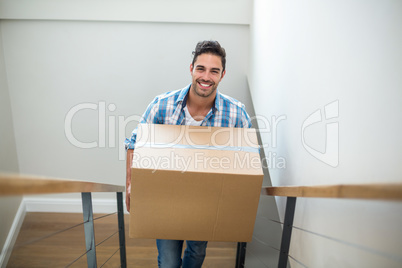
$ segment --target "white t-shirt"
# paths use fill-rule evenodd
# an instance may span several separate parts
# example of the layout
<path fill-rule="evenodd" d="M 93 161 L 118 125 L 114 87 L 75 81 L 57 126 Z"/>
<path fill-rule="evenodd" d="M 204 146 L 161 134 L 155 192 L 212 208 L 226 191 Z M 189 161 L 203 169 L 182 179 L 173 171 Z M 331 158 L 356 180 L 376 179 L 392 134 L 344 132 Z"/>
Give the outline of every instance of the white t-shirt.
<path fill-rule="evenodd" d="M 198 121 L 193 118 L 189 112 L 187 108 L 187 106 L 184 107 L 185 113 L 185 117 L 186 115 L 185 121 L 186 119 L 186 125 L 199 126 L 201 126 L 201 124 L 203 120 L 200 120 Z"/>

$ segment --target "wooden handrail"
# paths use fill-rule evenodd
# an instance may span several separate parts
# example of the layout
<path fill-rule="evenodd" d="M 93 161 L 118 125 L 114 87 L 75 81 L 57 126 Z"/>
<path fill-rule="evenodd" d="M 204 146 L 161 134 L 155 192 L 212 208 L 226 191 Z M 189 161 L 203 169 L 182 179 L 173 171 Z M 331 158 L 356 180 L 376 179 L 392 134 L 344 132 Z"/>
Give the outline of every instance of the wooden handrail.
<path fill-rule="evenodd" d="M 334 198 L 346 198 L 369 199 L 398 200 L 402 200 L 402 183 L 387 183 L 385 184 L 348 184 L 332 185 L 310 186 L 293 186 L 271 187 L 263 187 L 261 193 L 263 195 L 277 196 L 298 197 Z"/>
<path fill-rule="evenodd" d="M 280 196 L 287 197 L 282 233 L 282 236 L 278 263 L 278 267 L 282 268 L 286 268 L 288 265 L 289 251 L 296 205 L 296 201 L 298 197 L 309 198 L 341 198 L 360 199 L 383 200 L 402 201 L 402 183 L 383 183 L 381 184 L 350 184 L 328 185 L 306 186 L 292 186 L 270 187 L 263 187 L 261 191 L 261 195 Z"/>
<path fill-rule="evenodd" d="M 65 193 L 94 192 L 125 192 L 125 187 L 121 186 L 99 183 L 85 181 L 62 179 L 27 175 L 5 174 L 0 174 L 0 196 L 35 194 Z"/>

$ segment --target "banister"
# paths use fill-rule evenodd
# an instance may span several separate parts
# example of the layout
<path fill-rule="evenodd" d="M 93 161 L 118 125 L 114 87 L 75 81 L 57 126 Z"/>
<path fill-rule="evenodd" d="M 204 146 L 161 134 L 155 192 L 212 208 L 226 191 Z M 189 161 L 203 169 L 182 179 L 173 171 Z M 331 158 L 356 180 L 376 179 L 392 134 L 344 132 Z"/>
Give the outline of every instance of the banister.
<path fill-rule="evenodd" d="M 66 193 L 93 192 L 125 192 L 125 187 L 121 186 L 85 181 L 45 177 L 28 175 L 10 174 L 6 174 L 0 173 L 0 196 L 34 194 Z"/>
<path fill-rule="evenodd" d="M 278 265 L 279 268 L 286 268 L 288 265 L 288 258 L 296 204 L 296 200 L 298 197 L 307 198 L 339 198 L 362 199 L 381 200 L 398 201 L 402 201 L 402 183 L 378 183 L 374 184 L 349 184 L 327 185 L 301 186 L 262 187 L 260 195 L 279 196 L 287 197 L 283 226 L 281 244 Z"/>
<path fill-rule="evenodd" d="M 377 184 L 349 184 L 329 185 L 307 186 L 291 186 L 269 187 L 263 187 L 261 191 L 262 195 L 293 197 L 304 197 L 327 198 L 346 198 L 369 199 L 396 200 L 402 200 L 402 183 L 379 183 Z"/>
<path fill-rule="evenodd" d="M 82 199 L 84 224 L 86 247 L 87 251 L 86 254 L 88 267 L 97 267 L 94 227 L 91 192 L 116 192 L 119 238 L 120 262 L 122 267 L 127 267 L 126 258 L 125 233 L 124 224 L 123 198 L 124 186 L 115 185 L 84 181 L 64 179 L 27 175 L 12 174 L 0 173 L 0 196 L 35 194 L 66 193 L 81 193 Z"/>

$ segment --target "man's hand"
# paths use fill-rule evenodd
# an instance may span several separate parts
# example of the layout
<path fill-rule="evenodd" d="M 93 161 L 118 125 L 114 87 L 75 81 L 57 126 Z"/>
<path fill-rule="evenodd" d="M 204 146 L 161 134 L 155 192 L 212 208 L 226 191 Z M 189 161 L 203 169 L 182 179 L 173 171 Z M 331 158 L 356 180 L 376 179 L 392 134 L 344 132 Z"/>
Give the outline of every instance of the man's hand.
<path fill-rule="evenodd" d="M 126 206 L 128 213 L 130 210 L 130 206 L 131 188 L 131 168 L 133 156 L 133 149 L 129 149 L 127 150 L 126 165 Z"/>

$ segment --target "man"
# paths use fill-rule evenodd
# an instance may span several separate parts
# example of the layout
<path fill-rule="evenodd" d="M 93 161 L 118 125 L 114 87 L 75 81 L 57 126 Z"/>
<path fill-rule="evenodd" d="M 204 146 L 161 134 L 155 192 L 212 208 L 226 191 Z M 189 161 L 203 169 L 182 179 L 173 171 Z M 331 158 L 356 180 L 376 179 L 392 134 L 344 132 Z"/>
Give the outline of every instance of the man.
<path fill-rule="evenodd" d="M 190 66 L 190 70 L 192 78 L 192 83 L 184 88 L 157 96 L 149 105 L 142 117 L 141 123 L 165 124 L 174 125 L 190 125 L 224 127 L 251 127 L 251 121 L 242 103 L 230 97 L 220 93 L 217 89 L 220 82 L 226 74 L 225 66 L 226 64 L 226 52 L 217 41 L 202 41 L 197 44 L 193 55 L 193 60 Z M 207 241 L 187 241 L 187 247 L 184 253 L 183 260 L 181 257 L 183 241 L 175 240 L 161 240 L 157 239 L 158 257 L 158 266 L 164 268 L 170 268 L 183 266 L 183 268 L 192 268 L 201 267 L 204 260 L 207 245 Z M 131 176 L 131 167 L 133 155 L 133 151 L 137 132 L 135 128 L 130 139 L 126 139 L 127 158 L 126 173 L 126 203 L 128 211 L 130 210 Z"/>

